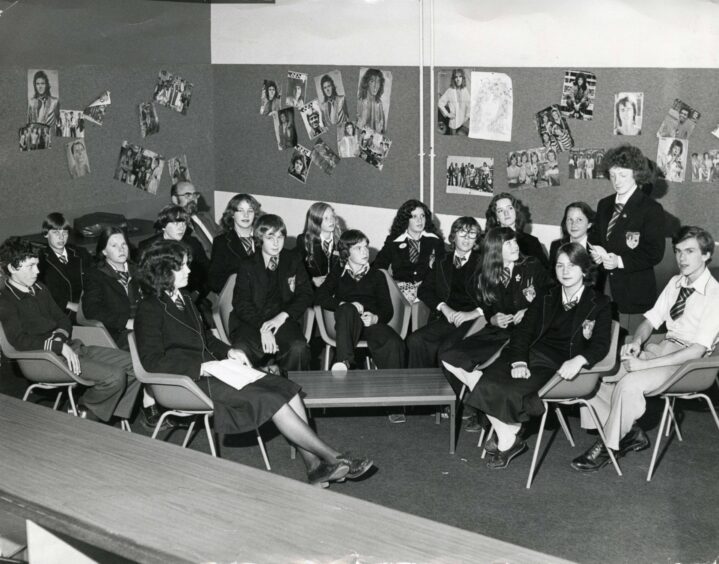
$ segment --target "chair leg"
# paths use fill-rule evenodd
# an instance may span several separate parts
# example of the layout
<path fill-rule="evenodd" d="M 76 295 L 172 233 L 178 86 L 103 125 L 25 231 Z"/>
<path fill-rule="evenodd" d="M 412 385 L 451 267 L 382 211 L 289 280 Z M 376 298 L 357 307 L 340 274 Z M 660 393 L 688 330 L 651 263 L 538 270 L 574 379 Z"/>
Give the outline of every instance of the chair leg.
<path fill-rule="evenodd" d="M 491 438 L 493 433 L 495 433 L 494 427 L 492 426 L 487 434 L 487 441 Z M 482 451 L 481 455 L 481 459 L 484 459 L 486 455 L 486 449 L 483 448 Z"/>
<path fill-rule="evenodd" d="M 162 425 L 167 417 L 170 413 L 170 412 L 165 411 L 167 412 L 163 412 L 160 418 L 157 423 L 152 435 L 151 438 L 154 439 L 156 438 Z"/>
<path fill-rule="evenodd" d="M 129 423 L 127 419 L 122 419 L 121 422 L 121 429 L 129 433 L 132 433 L 132 431 Z"/>
<path fill-rule="evenodd" d="M 615 456 L 613 451 L 607 446 L 606 441 L 606 437 L 603 430 L 602 426 L 599 421 L 594 408 L 586 401 L 584 399 L 581 403 L 587 407 L 589 411 L 590 415 L 604 445 L 607 451 L 611 461 L 618 475 L 622 477 L 622 473 Z"/>
<path fill-rule="evenodd" d="M 259 430 L 256 430 L 257 439 L 259 447 L 261 451 L 264 462 L 267 470 L 271 472 L 271 468 L 263 441 L 259 432 Z"/>
<path fill-rule="evenodd" d="M 324 361 L 324 370 L 327 371 L 330 369 L 330 361 L 331 349 L 330 345 L 325 345 L 324 356 L 323 363 Z"/>
<path fill-rule="evenodd" d="M 572 447 L 576 447 L 570 430 L 561 410 L 559 406 L 555 406 L 555 411 L 557 418 L 568 441 Z"/>
<path fill-rule="evenodd" d="M 27 401 L 27 399 L 29 396 L 31 392 L 36 386 L 36 384 L 31 384 L 33 385 L 28 386 L 23 396 L 22 401 Z"/>
<path fill-rule="evenodd" d="M 209 419 L 212 414 L 208 413 L 204 417 L 204 423 L 207 434 L 209 444 L 212 456 L 217 458 L 217 454 L 214 442 L 213 434 L 212 429 L 210 425 Z"/>
<path fill-rule="evenodd" d="M 486 432 L 484 428 L 481 428 L 479 437 L 477 445 L 478 449 L 483 444 Z"/>
<path fill-rule="evenodd" d="M 657 434 L 655 447 L 652 456 L 648 472 L 646 481 L 650 481 L 653 473 L 660 445 L 664 430 L 664 426 L 668 422 L 670 407 L 670 399 L 665 396 L 665 405 L 660 423 L 660 426 Z"/>
<path fill-rule="evenodd" d="M 467 386 L 464 384 L 463 384 L 458 397 L 458 402 L 461 403 L 466 392 Z"/>
<path fill-rule="evenodd" d="M 677 435 L 677 439 L 680 441 L 684 441 L 674 412 L 674 406 L 676 398 L 672 396 L 671 402 L 669 408 L 669 413 L 674 426 L 675 431 Z M 666 428 L 665 435 L 667 437 L 669 437 L 671 433 L 671 427 L 672 427 L 669 423 Z"/>
<path fill-rule="evenodd" d="M 68 387 L 68 390 L 67 388 L 70 403 L 71 407 L 71 411 L 74 416 L 78 416 L 77 408 L 72 387 Z"/>
<path fill-rule="evenodd" d="M 53 410 L 57 410 L 59 406 L 63 391 L 62 388 L 60 388 L 57 395 L 56 399 L 53 406 Z"/>
<path fill-rule="evenodd" d="M 526 489 L 530 490 L 534 474 L 542 437 L 546 422 L 549 407 L 546 402 L 543 402 L 545 406 L 545 410 L 542 416 L 541 421 L 533 454 L 532 460 L 526 485 Z M 558 414 L 561 412 L 557 407 L 558 417 L 562 417 Z"/>
<path fill-rule="evenodd" d="M 182 448 L 186 448 L 188 444 L 192 434 L 196 422 L 196 418 L 194 416 L 186 434 L 182 444 Z"/>

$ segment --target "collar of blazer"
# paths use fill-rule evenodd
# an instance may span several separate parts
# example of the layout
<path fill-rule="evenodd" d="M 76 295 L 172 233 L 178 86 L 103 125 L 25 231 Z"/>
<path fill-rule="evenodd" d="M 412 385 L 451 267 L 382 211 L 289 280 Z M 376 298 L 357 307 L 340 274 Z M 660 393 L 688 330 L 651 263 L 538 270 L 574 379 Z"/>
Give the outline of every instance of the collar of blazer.
<path fill-rule="evenodd" d="M 581 326 L 583 321 L 586 320 L 597 306 L 597 294 L 591 287 L 586 286 L 576 307 L 572 325 L 572 339 Z M 554 316 L 561 306 L 562 302 L 562 293 L 561 286 L 556 286 L 544 296 L 542 326 L 540 336 L 544 334 L 548 329 Z"/>
<path fill-rule="evenodd" d="M 61 276 L 68 286 L 72 293 L 72 284 L 63 271 L 63 267 L 66 267 L 60 261 L 57 254 L 53 250 L 48 247 L 46 250 L 45 255 L 47 263 Z M 68 266 L 71 260 L 73 261 L 79 259 L 79 253 L 73 248 L 66 245 L 65 249 L 68 256 Z M 83 270 L 82 261 L 79 261 L 80 271 L 82 278 Z"/>
<path fill-rule="evenodd" d="M 397 243 L 405 241 L 409 238 L 407 231 L 404 232 L 392 241 Z M 420 241 L 423 238 L 431 238 L 440 239 L 437 235 L 427 232 L 423 230 L 420 237 Z"/>
<path fill-rule="evenodd" d="M 245 260 L 248 256 L 244 250 L 244 246 L 240 240 L 239 236 L 233 228 L 231 231 L 227 232 L 227 246 L 229 251 L 238 258 Z M 254 255 L 259 254 L 255 252 Z"/>
<path fill-rule="evenodd" d="M 202 330 L 201 321 L 190 296 L 186 293 L 182 291 L 182 296 L 185 306 L 185 313 L 190 313 L 190 315 L 185 315 L 185 320 L 178 315 L 181 313 L 169 295 L 165 292 L 158 298 L 162 305 L 166 314 L 178 323 L 193 332 L 198 334 L 202 340 Z M 188 321 L 193 324 L 188 324 Z"/>
<path fill-rule="evenodd" d="M 123 286 L 119 282 L 116 270 L 110 266 L 107 262 L 106 262 L 96 268 L 99 272 L 117 282 L 119 283 L 110 286 L 116 289 L 124 294 L 124 290 Z M 134 265 L 128 262 L 128 271 L 132 280 L 135 278 L 136 272 Z"/>

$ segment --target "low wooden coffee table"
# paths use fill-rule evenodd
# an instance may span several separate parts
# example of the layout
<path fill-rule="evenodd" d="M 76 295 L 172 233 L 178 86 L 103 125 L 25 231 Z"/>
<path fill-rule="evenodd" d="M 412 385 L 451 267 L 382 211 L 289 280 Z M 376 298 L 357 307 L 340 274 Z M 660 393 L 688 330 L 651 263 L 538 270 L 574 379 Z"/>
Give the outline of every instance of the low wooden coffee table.
<path fill-rule="evenodd" d="M 289 378 L 301 386 L 306 396 L 303 400 L 308 408 L 397 406 L 418 405 L 450 405 L 450 423 L 449 427 L 450 441 L 449 453 L 454 454 L 455 444 L 456 395 L 439 368 L 419 369 L 354 370 L 342 375 L 336 375 L 329 371 L 319 371 L 289 372 Z"/>

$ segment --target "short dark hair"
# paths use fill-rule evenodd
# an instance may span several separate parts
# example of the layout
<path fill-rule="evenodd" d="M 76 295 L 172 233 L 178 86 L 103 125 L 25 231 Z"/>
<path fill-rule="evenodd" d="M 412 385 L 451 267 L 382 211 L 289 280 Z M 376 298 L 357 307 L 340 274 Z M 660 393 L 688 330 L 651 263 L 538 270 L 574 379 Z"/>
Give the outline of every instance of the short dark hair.
<path fill-rule="evenodd" d="M 234 221 L 233 217 L 239 206 L 243 201 L 248 203 L 255 213 L 255 222 L 261 211 L 261 204 L 252 194 L 240 193 L 232 197 L 228 203 L 221 218 L 220 223 L 225 232 L 231 232 L 233 229 Z"/>
<path fill-rule="evenodd" d="M 167 225 L 168 223 L 177 222 L 182 222 L 189 223 L 190 217 L 186 210 L 182 206 L 171 204 L 162 208 L 158 214 L 158 217 L 155 223 L 155 229 L 159 231 L 163 230 Z"/>
<path fill-rule="evenodd" d="M 47 215 L 42 224 L 42 230 L 43 236 L 46 236 L 50 230 L 56 229 L 69 231 L 71 226 L 69 222 L 65 218 L 63 214 L 59 212 L 54 212 Z"/>
<path fill-rule="evenodd" d="M 477 233 L 477 238 L 472 250 L 476 250 L 481 242 L 482 234 L 482 228 L 474 217 L 467 216 L 463 216 L 458 218 L 452 223 L 449 238 L 449 242 L 453 251 L 455 247 L 456 234 L 460 231 L 476 229 Z"/>
<path fill-rule="evenodd" d="M 187 262 L 191 262 L 191 251 L 184 243 L 172 240 L 158 240 L 142 252 L 137 273 L 138 280 L 145 294 L 160 297 L 164 292 L 174 292 L 174 273 L 182 268 L 183 259 L 187 256 Z"/>
<path fill-rule="evenodd" d="M 337 244 L 340 263 L 343 267 L 346 263 L 349 256 L 351 247 L 365 240 L 369 245 L 369 239 L 362 231 L 355 229 L 351 229 L 342 233 Z"/>
<path fill-rule="evenodd" d="M 591 286 L 595 284 L 597 277 L 597 266 L 594 262 L 586 249 L 578 243 L 568 242 L 560 246 L 556 254 L 557 259 L 561 254 L 565 254 L 572 264 L 581 268 L 583 275 L 583 282 L 585 286 Z M 556 267 L 556 258 L 554 266 Z"/>
<path fill-rule="evenodd" d="M 262 245 L 262 240 L 267 233 L 277 231 L 281 232 L 283 236 L 287 237 L 287 229 L 283 219 L 279 216 L 274 214 L 266 214 L 257 219 L 255 223 L 253 235 L 256 243 L 260 246 Z"/>
<path fill-rule="evenodd" d="M 608 175 L 609 170 L 613 167 L 619 167 L 633 170 L 636 184 L 640 187 L 651 182 L 652 175 L 649 166 L 648 161 L 639 148 L 628 144 L 624 144 L 610 149 L 606 151 L 602 165 L 603 171 Z"/>
<path fill-rule="evenodd" d="M 95 257 L 99 263 L 104 262 L 105 256 L 101 253 L 106 247 L 111 236 L 118 234 L 122 234 L 129 249 L 129 242 L 127 234 L 123 228 L 115 225 L 107 225 L 101 229 L 96 246 L 95 253 Z"/>
<path fill-rule="evenodd" d="M 569 239 L 569 234 L 566 227 L 566 222 L 569 210 L 573 208 L 580 209 L 587 219 L 589 224 L 593 224 L 595 219 L 596 213 L 591 207 L 590 205 L 582 201 L 576 201 L 578 202 L 573 202 L 566 206 L 560 227 L 562 231 L 563 239 Z"/>
<path fill-rule="evenodd" d="M 695 238 L 699 245 L 702 254 L 710 253 L 710 257 L 706 262 L 710 262 L 715 248 L 715 241 L 711 234 L 703 228 L 696 226 L 682 226 L 672 239 L 673 246 L 677 245 L 678 243 L 691 238 Z"/>
<path fill-rule="evenodd" d="M 17 270 L 25 260 L 33 258 L 38 258 L 38 254 L 30 242 L 15 236 L 7 239 L 0 246 L 0 263 L 5 274 L 11 276 L 9 269 L 10 266 Z"/>

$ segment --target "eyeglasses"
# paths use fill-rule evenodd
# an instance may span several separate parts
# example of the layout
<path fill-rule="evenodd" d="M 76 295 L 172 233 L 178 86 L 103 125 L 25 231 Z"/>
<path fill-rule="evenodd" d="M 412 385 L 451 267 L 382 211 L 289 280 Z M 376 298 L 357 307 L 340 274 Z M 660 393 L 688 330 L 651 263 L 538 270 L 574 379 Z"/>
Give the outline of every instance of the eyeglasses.
<path fill-rule="evenodd" d="M 188 193 L 178 194 L 178 198 L 182 198 L 183 197 L 189 199 L 197 199 L 201 196 L 199 192 L 191 192 L 193 193 Z"/>
<path fill-rule="evenodd" d="M 461 230 L 457 232 L 457 236 L 459 236 L 465 238 L 473 239 L 477 239 L 478 235 L 479 235 L 477 231 L 473 231 Z"/>

